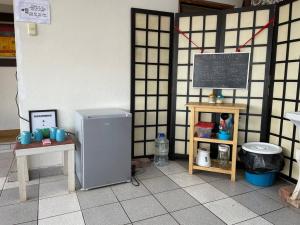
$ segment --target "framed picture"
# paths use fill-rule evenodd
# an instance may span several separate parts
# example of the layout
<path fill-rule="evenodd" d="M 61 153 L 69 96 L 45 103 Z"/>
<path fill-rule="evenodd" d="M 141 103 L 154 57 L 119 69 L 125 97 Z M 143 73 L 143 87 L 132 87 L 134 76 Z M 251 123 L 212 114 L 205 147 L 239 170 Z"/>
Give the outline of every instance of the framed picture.
<path fill-rule="evenodd" d="M 57 127 L 57 110 L 55 109 L 51 109 L 53 110 L 35 110 L 29 111 L 29 116 L 30 132 L 34 131 L 37 129 L 46 128 Z"/>

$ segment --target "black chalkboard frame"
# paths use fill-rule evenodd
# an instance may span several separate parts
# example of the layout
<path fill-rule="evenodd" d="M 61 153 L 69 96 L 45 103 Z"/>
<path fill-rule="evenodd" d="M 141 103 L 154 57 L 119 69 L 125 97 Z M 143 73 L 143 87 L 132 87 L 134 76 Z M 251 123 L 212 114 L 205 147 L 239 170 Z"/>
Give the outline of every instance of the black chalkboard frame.
<path fill-rule="evenodd" d="M 222 89 L 220 90 L 224 89 L 224 90 L 228 89 L 232 90 L 232 89 L 236 90 L 241 89 L 247 90 L 248 88 L 249 79 L 250 59 L 250 53 L 246 52 L 220 52 L 216 53 L 197 53 L 193 54 L 193 61 L 192 59 L 193 64 L 191 73 L 192 75 L 192 80 L 193 88 L 203 88 Z M 195 77 L 195 61 L 197 56 L 201 57 L 202 56 L 219 56 L 217 55 L 221 56 L 230 55 L 234 56 L 235 55 L 246 55 L 248 59 L 247 60 L 247 68 L 246 75 L 247 76 L 243 77 L 243 82 L 244 84 L 239 87 L 232 87 L 228 86 L 233 84 L 225 84 L 224 86 L 206 85 L 197 85 L 196 87 Z"/>

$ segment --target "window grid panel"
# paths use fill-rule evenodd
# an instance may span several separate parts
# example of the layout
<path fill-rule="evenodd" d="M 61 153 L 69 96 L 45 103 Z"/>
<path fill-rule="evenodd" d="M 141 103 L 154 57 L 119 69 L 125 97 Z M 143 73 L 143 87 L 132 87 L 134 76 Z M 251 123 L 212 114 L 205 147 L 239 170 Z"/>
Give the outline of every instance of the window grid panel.
<path fill-rule="evenodd" d="M 135 21 L 139 15 L 143 15 L 145 19 L 143 26 L 135 27 L 136 23 L 132 22 L 132 45 L 133 51 L 132 59 L 134 63 L 132 74 L 132 97 L 131 110 L 133 114 L 133 122 L 132 126 L 134 139 L 132 143 L 133 150 L 132 157 L 143 157 L 152 155 L 154 150 L 154 142 L 158 132 L 164 132 L 168 134 L 168 122 L 169 112 L 168 108 L 169 96 L 169 92 L 170 62 L 170 51 L 172 35 L 171 31 L 173 13 L 165 13 L 155 12 L 148 10 L 133 9 L 132 16 L 132 21 Z M 143 48 L 143 58 L 137 61 L 136 49 Z M 168 18 L 170 24 L 167 31 L 167 26 L 162 27 L 162 18 Z M 136 99 L 144 99 L 137 105 Z M 139 68 L 142 72 L 136 70 L 138 64 Z"/>
<path fill-rule="evenodd" d="M 278 13 L 279 14 L 276 25 L 278 29 L 277 40 L 277 51 L 274 51 L 274 73 L 275 75 L 273 84 L 272 99 L 272 104 L 271 108 L 273 108 L 270 115 L 272 119 L 270 125 L 271 128 L 277 127 L 275 131 L 271 129 L 269 136 L 271 141 L 274 141 L 283 148 L 283 153 L 287 163 L 282 173 L 288 180 L 295 180 L 293 168 L 295 168 L 295 157 L 294 152 L 299 142 L 297 135 L 296 127 L 292 125 L 290 121 L 284 118 L 284 114 L 289 111 L 299 111 L 300 74 L 299 70 L 300 60 L 289 57 L 292 48 L 291 43 L 294 45 L 300 45 L 300 40 L 297 38 L 293 39 L 292 30 L 293 25 L 299 21 L 299 19 L 292 19 L 292 11 L 296 10 L 300 10 L 300 8 L 294 8 L 293 3 L 300 1 L 291 1 L 291 2 L 279 4 Z M 279 31 L 284 24 L 286 31 L 286 36 L 283 41 L 282 35 Z M 285 14 L 287 14 L 286 21 L 280 23 L 280 18 L 283 18 L 283 9 L 285 9 Z M 289 69 L 290 63 L 294 63 L 295 67 Z M 293 76 L 288 75 L 293 72 Z M 275 141 L 273 137 L 276 137 Z"/>
<path fill-rule="evenodd" d="M 208 97 L 209 93 L 203 91 L 202 89 L 196 90 L 192 88 L 192 76 L 191 71 L 193 53 L 201 51 L 200 49 L 189 42 L 187 47 L 178 47 L 178 53 L 177 67 L 186 67 L 185 75 L 186 79 L 182 79 L 182 74 L 180 74 L 180 71 L 177 71 L 176 90 L 176 94 L 173 98 L 173 102 L 175 105 L 174 109 L 176 110 L 174 122 L 174 138 L 175 142 L 174 146 L 175 154 L 180 155 L 188 155 L 189 135 L 189 110 L 185 106 L 186 103 L 190 101 L 202 101 Z M 191 37 L 193 41 L 197 43 L 198 46 L 204 49 L 204 51 L 211 51 L 216 52 L 217 41 L 215 39 L 214 45 L 207 46 L 207 34 L 217 34 L 217 30 L 207 30 L 206 25 L 207 15 L 201 15 L 201 26 L 197 27 L 192 25 L 198 16 L 197 15 L 193 15 L 188 17 L 184 16 L 185 23 L 190 29 L 186 29 L 186 34 Z M 184 17 L 178 16 L 176 18 L 176 24 L 180 24 L 180 20 Z M 186 56 L 184 60 L 180 59 L 182 52 L 186 51 Z M 177 42 L 178 46 L 183 46 L 179 43 L 181 39 L 179 35 L 181 34 L 176 34 L 178 39 Z M 196 41 L 192 36 L 196 34 L 197 35 L 201 34 L 201 38 L 197 39 L 198 36 L 196 36 Z M 218 20 L 218 15 L 212 15 Z M 178 104 L 180 99 L 181 108 Z M 180 119 L 181 123 L 175 122 Z"/>

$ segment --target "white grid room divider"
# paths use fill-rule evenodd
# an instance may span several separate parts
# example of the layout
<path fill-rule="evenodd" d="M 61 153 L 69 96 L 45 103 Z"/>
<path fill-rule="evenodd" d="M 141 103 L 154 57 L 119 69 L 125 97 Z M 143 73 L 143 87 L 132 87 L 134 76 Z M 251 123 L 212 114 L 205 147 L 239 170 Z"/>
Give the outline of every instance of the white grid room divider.
<path fill-rule="evenodd" d="M 276 44 L 274 46 L 274 50 L 275 56 L 273 60 L 274 65 L 273 84 L 273 95 L 271 111 L 271 122 L 269 139 L 271 143 L 282 146 L 285 159 L 285 166 L 282 172 L 289 180 L 297 179 L 299 170 L 295 161 L 295 148 L 300 149 L 299 138 L 299 133 L 296 132 L 296 129 L 291 122 L 284 118 L 284 114 L 287 112 L 300 111 L 300 105 L 299 97 L 300 93 L 300 75 L 299 71 L 300 57 L 300 0 L 281 3 L 277 12 L 277 28 L 278 28 Z"/>
<path fill-rule="evenodd" d="M 218 24 L 220 20 L 218 15 L 212 14 L 202 15 L 192 14 L 194 15 L 186 14 L 177 14 L 175 20 L 175 26 L 177 26 L 181 32 L 184 32 L 197 46 L 193 45 L 188 39 L 181 34 L 178 33 L 174 35 L 175 41 L 175 47 L 178 51 L 174 58 L 174 69 L 175 73 L 173 82 L 172 99 L 173 103 L 172 108 L 172 124 L 174 142 L 173 143 L 174 152 L 176 156 L 181 155 L 187 155 L 189 138 L 189 111 L 185 105 L 188 102 L 192 102 L 207 101 L 207 97 L 213 91 L 210 89 L 201 89 L 192 87 L 192 74 L 193 54 L 203 51 L 212 53 L 217 51 L 219 41 Z M 200 117 L 204 120 L 211 121 L 211 113 L 202 113 Z M 208 147 L 207 145 L 203 144 L 203 146 Z"/>
<path fill-rule="evenodd" d="M 132 55 L 131 104 L 131 111 L 133 114 L 133 127 L 132 132 L 133 142 L 132 144 L 133 148 L 132 157 L 142 157 L 154 154 L 154 141 L 159 131 L 168 134 L 169 106 L 170 79 L 171 69 L 173 29 L 173 20 L 174 14 L 140 9 L 132 9 Z"/>
<path fill-rule="evenodd" d="M 269 6 L 257 8 L 228 10 L 218 15 L 193 15 L 179 14 L 175 23 L 179 25 L 179 29 L 184 32 L 198 45 L 204 49 L 204 52 L 235 52 L 238 47 L 242 45 L 260 29 L 272 19 L 274 15 L 274 8 Z M 251 52 L 251 57 L 248 90 L 223 90 L 222 92 L 225 97 L 225 102 L 232 103 L 243 103 L 247 105 L 247 110 L 241 112 L 240 116 L 239 131 L 239 145 L 252 141 L 265 141 L 267 138 L 267 117 L 268 93 L 271 51 L 272 49 L 272 35 L 273 29 L 271 25 L 262 32 L 251 42 L 241 49 L 241 52 Z M 173 64 L 178 66 L 173 70 L 178 72 L 174 77 L 173 86 L 177 91 L 173 91 L 173 109 L 176 113 L 172 121 L 174 124 L 174 138 L 175 142 L 174 147 L 176 155 L 188 155 L 189 130 L 188 109 L 184 106 L 188 102 L 207 102 L 207 97 L 213 90 L 207 89 L 192 88 L 191 80 L 192 76 L 191 72 L 193 53 L 201 51 L 180 34 L 176 34 L 174 39 L 178 46 L 178 53 Z M 210 121 L 213 119 L 211 114 L 205 113 L 201 113 L 201 121 Z M 209 144 L 202 144 L 201 142 L 200 147 L 210 148 Z"/>

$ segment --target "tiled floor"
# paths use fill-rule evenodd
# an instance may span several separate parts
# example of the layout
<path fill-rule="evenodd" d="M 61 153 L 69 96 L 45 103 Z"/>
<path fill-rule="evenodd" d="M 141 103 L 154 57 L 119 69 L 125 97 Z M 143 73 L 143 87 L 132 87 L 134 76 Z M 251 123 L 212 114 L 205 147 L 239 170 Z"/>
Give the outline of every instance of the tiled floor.
<path fill-rule="evenodd" d="M 277 195 L 278 188 L 287 183 L 279 180 L 276 185 L 269 188 L 260 188 L 249 185 L 239 174 L 237 182 L 232 183 L 226 175 L 201 172 L 189 176 L 187 172 L 187 163 L 172 161 L 167 167 L 157 168 L 152 165 L 139 170 L 137 176 L 141 186 L 136 187 L 129 183 L 122 184 L 86 191 L 79 191 L 69 194 L 67 190 L 67 182 L 61 168 L 54 168 L 42 169 L 30 172 L 31 180 L 28 185 L 28 192 L 29 200 L 21 204 L 18 199 L 18 184 L 16 180 L 16 169 L 12 152 L 4 151 L 0 156 L 0 225 L 20 224 L 25 225 L 114 225 L 128 224 L 141 225 L 219 225 L 227 224 L 246 225 L 300 225 L 300 211 L 289 207 L 280 202 Z"/>

